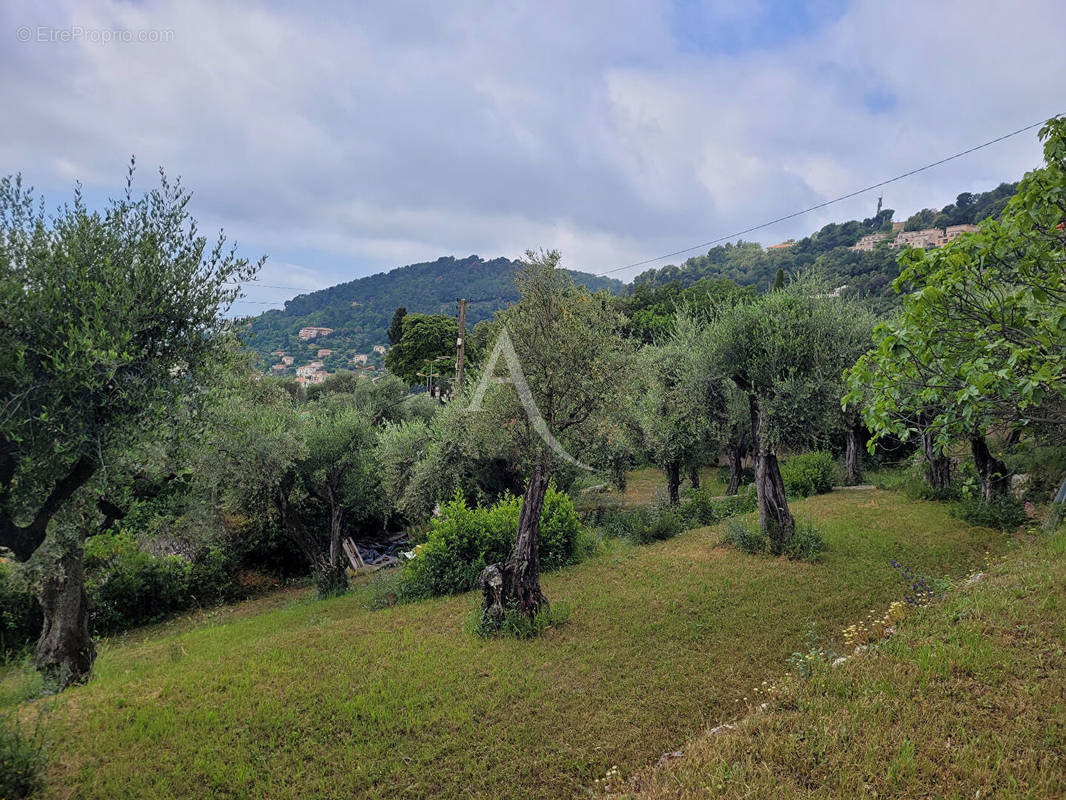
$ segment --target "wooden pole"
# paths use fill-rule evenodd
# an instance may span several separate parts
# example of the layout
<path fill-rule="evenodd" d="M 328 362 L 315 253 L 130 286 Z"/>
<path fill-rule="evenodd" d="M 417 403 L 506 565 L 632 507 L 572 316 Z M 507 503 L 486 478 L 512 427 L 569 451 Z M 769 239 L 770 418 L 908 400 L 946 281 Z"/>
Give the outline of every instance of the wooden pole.
<path fill-rule="evenodd" d="M 459 312 L 456 367 L 456 376 L 455 381 L 456 385 L 455 392 L 462 391 L 463 381 L 465 338 L 465 322 L 467 299 L 459 299 Z"/>

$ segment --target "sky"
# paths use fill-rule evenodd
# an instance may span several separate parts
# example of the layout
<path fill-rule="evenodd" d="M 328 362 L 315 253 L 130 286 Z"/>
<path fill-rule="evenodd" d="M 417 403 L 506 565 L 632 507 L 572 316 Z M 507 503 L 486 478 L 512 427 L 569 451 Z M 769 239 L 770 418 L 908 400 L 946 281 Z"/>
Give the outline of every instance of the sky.
<path fill-rule="evenodd" d="M 445 255 L 518 256 L 527 249 L 558 248 L 567 267 L 598 273 L 710 241 L 885 179 L 1066 110 L 1066 28 L 1059 1 L 920 0 L 916 2 L 619 0 L 259 3 L 215 0 L 51 0 L 5 0 L 0 6 L 0 174 L 21 173 L 53 207 L 69 199 L 76 180 L 94 204 L 121 193 L 130 156 L 137 156 L 137 189 L 150 190 L 160 166 L 194 192 L 192 211 L 204 230 L 223 228 L 245 257 L 268 256 L 258 285 L 248 287 L 239 313 L 257 313 L 301 292 Z M 1040 164 L 1041 150 L 1034 130 L 884 188 L 884 203 L 902 218 L 922 207 L 943 207 L 960 192 L 987 190 Z M 748 235 L 766 245 L 804 235 L 826 223 L 873 215 L 877 191 Z M 645 267 L 612 272 L 627 280 Z"/>

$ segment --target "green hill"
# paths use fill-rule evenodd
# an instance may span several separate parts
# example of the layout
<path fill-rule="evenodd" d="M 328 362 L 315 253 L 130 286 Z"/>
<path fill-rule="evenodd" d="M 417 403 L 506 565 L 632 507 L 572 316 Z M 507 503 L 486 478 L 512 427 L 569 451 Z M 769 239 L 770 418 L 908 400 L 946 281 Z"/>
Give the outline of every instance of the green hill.
<path fill-rule="evenodd" d="M 793 274 L 813 266 L 839 285 L 847 285 L 849 291 L 876 298 L 888 303 L 894 302 L 891 283 L 898 274 L 897 259 L 900 251 L 888 242 L 869 251 L 851 250 L 865 234 L 893 231 L 893 209 L 883 209 L 871 218 L 829 224 L 802 239 L 765 249 L 757 243 L 741 241 L 716 246 L 704 254 L 692 257 L 679 266 L 671 265 L 645 271 L 635 278 L 634 285 L 664 286 L 676 281 L 684 288 L 703 278 L 732 280 L 743 286 L 754 286 L 762 292 L 771 286 L 778 269 Z M 955 202 L 940 209 L 923 209 L 902 222 L 902 230 L 909 231 L 977 223 L 1000 214 L 1017 187 L 1017 183 L 1003 183 L 986 193 L 959 193 Z"/>
<path fill-rule="evenodd" d="M 370 353 L 374 345 L 387 344 L 387 329 L 395 309 L 403 305 L 410 312 L 456 314 L 458 297 L 468 298 L 467 322 L 470 327 L 518 300 L 518 294 L 513 281 L 519 263 L 505 258 L 486 260 L 473 255 L 466 258 L 443 257 L 431 262 L 418 263 L 362 278 L 296 297 L 286 302 L 284 310 L 271 310 L 249 321 L 247 343 L 261 356 L 264 367 L 277 361 L 272 352 L 280 349 L 295 357 L 295 366 L 315 358 L 319 349 L 330 349 L 333 353 L 323 358 L 325 369 L 331 371 L 345 367 L 356 353 Z M 575 281 L 594 290 L 621 291 L 624 285 L 621 281 L 573 271 Z M 299 340 L 298 331 L 307 326 L 332 327 L 333 333 L 307 342 Z"/>

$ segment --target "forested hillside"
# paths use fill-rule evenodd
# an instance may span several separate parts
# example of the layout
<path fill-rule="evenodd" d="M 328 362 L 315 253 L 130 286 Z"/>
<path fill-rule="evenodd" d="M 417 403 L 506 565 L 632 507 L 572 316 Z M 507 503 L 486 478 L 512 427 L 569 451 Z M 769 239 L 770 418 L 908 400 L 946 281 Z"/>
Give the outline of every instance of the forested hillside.
<path fill-rule="evenodd" d="M 345 366 L 355 353 L 369 353 L 375 344 L 388 344 L 387 330 L 396 307 L 405 307 L 408 312 L 455 314 L 457 297 L 468 298 L 467 319 L 469 327 L 517 301 L 518 293 L 514 283 L 517 263 L 505 258 L 487 260 L 473 255 L 466 258 L 443 257 L 434 261 L 409 265 L 296 297 L 286 302 L 284 310 L 271 310 L 250 321 L 248 343 L 263 359 L 263 367 L 274 360 L 269 355 L 272 351 L 283 350 L 297 356 L 297 362 L 305 355 L 314 356 L 322 347 L 333 351 L 324 360 L 327 371 Z M 594 290 L 606 289 L 616 293 L 624 287 L 621 281 L 574 272 L 575 281 Z M 322 326 L 334 329 L 334 333 L 308 342 L 299 341 L 297 334 L 305 326 Z"/>
<path fill-rule="evenodd" d="M 814 265 L 839 286 L 847 285 L 846 293 L 872 297 L 877 305 L 889 305 L 895 301 L 890 282 L 898 275 L 897 258 L 900 252 L 887 242 L 871 251 L 851 250 L 863 235 L 892 229 L 894 210 L 885 209 L 871 218 L 829 224 L 807 237 L 764 250 L 758 243 L 741 241 L 714 247 L 705 254 L 687 259 L 680 267 L 673 265 L 647 271 L 637 276 L 634 285 L 664 286 L 676 280 L 685 288 L 703 278 L 715 279 L 727 278 L 743 286 L 753 286 L 763 291 L 771 286 L 779 269 L 794 274 Z M 955 202 L 940 209 L 924 209 L 904 220 L 903 231 L 976 223 L 1001 213 L 1008 199 L 1017 189 L 1017 183 L 1003 183 L 987 193 L 960 193 Z"/>

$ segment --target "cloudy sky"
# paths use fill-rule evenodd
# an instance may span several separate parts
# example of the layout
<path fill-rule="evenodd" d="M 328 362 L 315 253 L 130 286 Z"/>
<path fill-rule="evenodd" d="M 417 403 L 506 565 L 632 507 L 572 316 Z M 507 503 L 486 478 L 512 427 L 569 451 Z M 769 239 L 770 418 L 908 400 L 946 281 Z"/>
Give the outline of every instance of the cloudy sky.
<path fill-rule="evenodd" d="M 527 248 L 558 247 L 570 267 L 599 272 L 714 239 L 914 168 L 1066 110 L 1066 27 L 1056 0 L 844 2 L 545 0 L 527 3 L 496 0 L 282 3 L 200 0 L 52 0 L 5 0 L 0 6 L 0 173 L 21 172 L 53 205 L 67 198 L 76 179 L 95 202 L 119 191 L 130 154 L 137 156 L 141 187 L 148 188 L 160 164 L 195 191 L 194 212 L 203 226 L 224 227 L 246 256 L 269 255 L 262 282 L 294 288 L 249 287 L 243 312 L 252 313 L 304 290 L 443 255 L 516 256 Z M 886 188 L 885 202 L 899 217 L 1020 176 L 1041 160 L 1035 130 Z M 769 245 L 832 221 L 871 215 L 878 199 L 877 191 L 747 237 Z"/>

